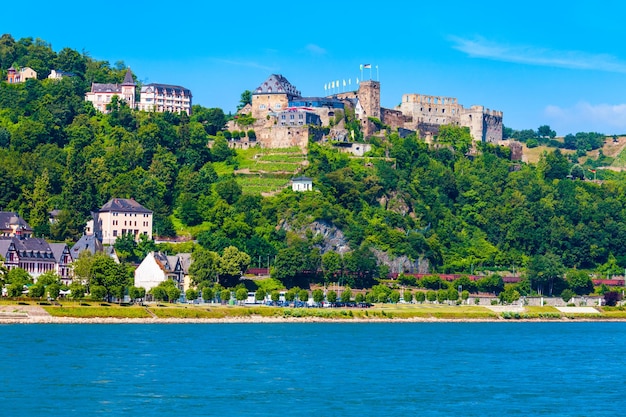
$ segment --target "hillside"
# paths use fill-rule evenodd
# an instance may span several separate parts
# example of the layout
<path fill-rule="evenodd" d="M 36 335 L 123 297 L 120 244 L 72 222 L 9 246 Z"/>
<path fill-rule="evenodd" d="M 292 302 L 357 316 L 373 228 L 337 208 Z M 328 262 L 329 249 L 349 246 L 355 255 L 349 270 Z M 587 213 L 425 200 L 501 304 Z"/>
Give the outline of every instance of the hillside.
<path fill-rule="evenodd" d="M 561 151 L 543 155 L 537 147 L 528 152 L 529 164 L 511 162 L 508 148 L 479 143 L 475 154 L 468 156 L 469 135 L 464 129 L 450 125 L 435 147 L 413 134 L 403 138 L 393 130 L 371 140 L 371 159 L 350 157 L 323 143 L 309 143 L 306 156 L 298 149 L 231 149 L 222 131 L 228 119 L 222 110 L 193 106 L 192 114 L 147 112 L 130 108 L 123 100 L 110 103 L 108 114 L 98 112 L 83 97 L 92 82 L 122 82 L 126 68 L 95 60 L 68 49 L 57 53 L 44 43 L 25 40 L 11 41 L 18 46 L 11 61 L 2 60 L 2 77 L 9 66 L 36 63 L 41 77 L 17 84 L 0 83 L 0 208 L 18 212 L 31 224 L 38 236 L 74 243 L 80 236 L 91 212 L 113 197 L 133 198 L 154 212 L 156 234 L 162 237 L 184 234 L 197 241 L 197 252 L 207 259 L 233 246 L 260 264 L 265 258 L 272 264 L 274 276 L 288 286 L 340 280 L 354 287 L 370 286 L 391 273 L 412 272 L 486 273 L 522 269 L 530 275 L 534 291 L 562 291 L 558 281 L 568 270 L 602 274 L 621 273 L 626 265 L 626 178 L 621 172 L 603 171 L 602 184 L 568 179 L 574 165 Z M 293 192 L 288 186 L 291 177 L 302 174 L 313 178 L 314 192 Z M 623 159 L 622 137 L 617 145 L 604 145 L 604 155 L 615 154 L 615 162 Z M 44 78 L 54 68 L 73 72 L 75 76 L 54 80 Z M 49 213 L 53 208 L 61 211 L 57 222 L 50 224 Z"/>

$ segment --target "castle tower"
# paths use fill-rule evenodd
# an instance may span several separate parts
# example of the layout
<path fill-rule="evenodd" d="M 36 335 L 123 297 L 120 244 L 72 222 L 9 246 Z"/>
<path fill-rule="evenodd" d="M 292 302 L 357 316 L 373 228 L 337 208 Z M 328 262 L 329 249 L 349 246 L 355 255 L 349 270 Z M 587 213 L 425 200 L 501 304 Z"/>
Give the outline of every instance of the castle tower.
<path fill-rule="evenodd" d="M 131 109 L 135 109 L 135 83 L 133 79 L 131 71 L 129 67 L 125 75 L 124 81 L 121 86 L 121 92 L 122 96 L 126 101 Z"/>
<path fill-rule="evenodd" d="M 369 136 L 375 132 L 376 128 L 368 119 L 370 116 L 381 120 L 380 89 L 380 81 L 367 80 L 360 83 L 357 95 L 358 97 L 357 116 L 361 121 L 361 126 L 365 137 Z"/>

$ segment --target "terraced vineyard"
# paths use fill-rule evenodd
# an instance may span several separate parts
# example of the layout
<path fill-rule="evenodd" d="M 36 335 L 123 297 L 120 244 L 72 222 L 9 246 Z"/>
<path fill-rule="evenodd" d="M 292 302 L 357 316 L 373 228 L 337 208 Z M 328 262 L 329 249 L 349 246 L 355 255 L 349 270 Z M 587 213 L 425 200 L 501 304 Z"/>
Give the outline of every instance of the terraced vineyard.
<path fill-rule="evenodd" d="M 305 153 L 299 147 L 270 149 L 253 148 L 245 150 L 237 150 L 236 164 L 217 163 L 213 165 L 219 175 L 234 174 L 237 181 L 241 186 L 245 194 L 267 194 L 277 192 L 289 185 L 290 179 L 298 175 L 308 163 Z"/>

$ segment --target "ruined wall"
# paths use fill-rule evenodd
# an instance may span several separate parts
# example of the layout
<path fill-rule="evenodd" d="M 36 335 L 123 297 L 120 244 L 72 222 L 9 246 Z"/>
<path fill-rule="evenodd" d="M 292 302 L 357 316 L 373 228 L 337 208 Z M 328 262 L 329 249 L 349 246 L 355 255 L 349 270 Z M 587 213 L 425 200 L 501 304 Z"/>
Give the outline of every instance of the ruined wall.
<path fill-rule="evenodd" d="M 309 135 L 309 130 L 308 126 L 288 127 L 274 126 L 272 127 L 265 127 L 256 132 L 257 136 L 257 141 L 263 148 L 283 148 L 297 146 L 303 149 L 306 149 L 308 145 Z"/>
<path fill-rule="evenodd" d="M 429 137 L 438 134 L 438 128 L 432 128 L 443 124 L 464 126 L 470 128 L 470 133 L 475 141 L 495 143 L 502 140 L 502 112 L 486 109 L 482 106 L 473 106 L 466 108 L 459 104 L 456 98 L 433 96 L 417 94 L 404 94 L 400 105 L 395 108 L 402 112 L 406 119 L 403 128 L 417 130 Z"/>
<path fill-rule="evenodd" d="M 468 109 L 464 109 L 461 118 L 461 125 L 469 127 L 471 135 L 475 141 L 479 141 L 491 143 L 499 143 L 502 139 L 502 112 L 496 111 L 492 111 L 481 106 L 473 106 Z"/>
<path fill-rule="evenodd" d="M 403 128 L 407 119 L 401 111 L 381 108 L 381 120 L 384 124 L 388 125 L 393 129 Z"/>
<path fill-rule="evenodd" d="M 422 123 L 442 125 L 443 124 L 458 124 L 462 107 L 458 103 L 457 98 L 433 96 L 417 94 L 405 94 L 402 98 L 402 102 L 396 109 L 402 112 L 407 117 L 407 122 L 404 127 L 415 130 Z"/>

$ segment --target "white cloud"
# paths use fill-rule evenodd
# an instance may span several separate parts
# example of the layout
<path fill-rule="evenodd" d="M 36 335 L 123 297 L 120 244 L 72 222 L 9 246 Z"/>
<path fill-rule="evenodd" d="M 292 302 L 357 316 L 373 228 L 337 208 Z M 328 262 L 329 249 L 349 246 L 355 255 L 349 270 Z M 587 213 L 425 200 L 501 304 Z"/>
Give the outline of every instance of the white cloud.
<path fill-rule="evenodd" d="M 324 55 L 328 52 L 325 49 L 317 45 L 313 44 L 309 44 L 307 45 L 306 46 L 306 50 L 313 55 Z"/>
<path fill-rule="evenodd" d="M 547 106 L 544 110 L 544 114 L 549 120 L 549 124 L 554 127 L 553 125 L 562 126 L 556 130 L 560 133 L 575 133 L 581 131 L 596 131 L 607 134 L 622 133 L 626 132 L 626 104 L 591 104 L 587 102 L 579 102 L 574 107 L 567 108 L 551 105 Z"/>
<path fill-rule="evenodd" d="M 626 73 L 626 62 L 622 61 L 613 55 L 605 54 L 593 54 L 581 51 L 563 51 L 526 45 L 512 45 L 494 42 L 478 37 L 471 39 L 449 36 L 453 44 L 453 48 L 465 53 L 469 56 L 475 58 L 482 58 L 500 61 L 533 65 L 588 70 L 622 73 Z"/>

